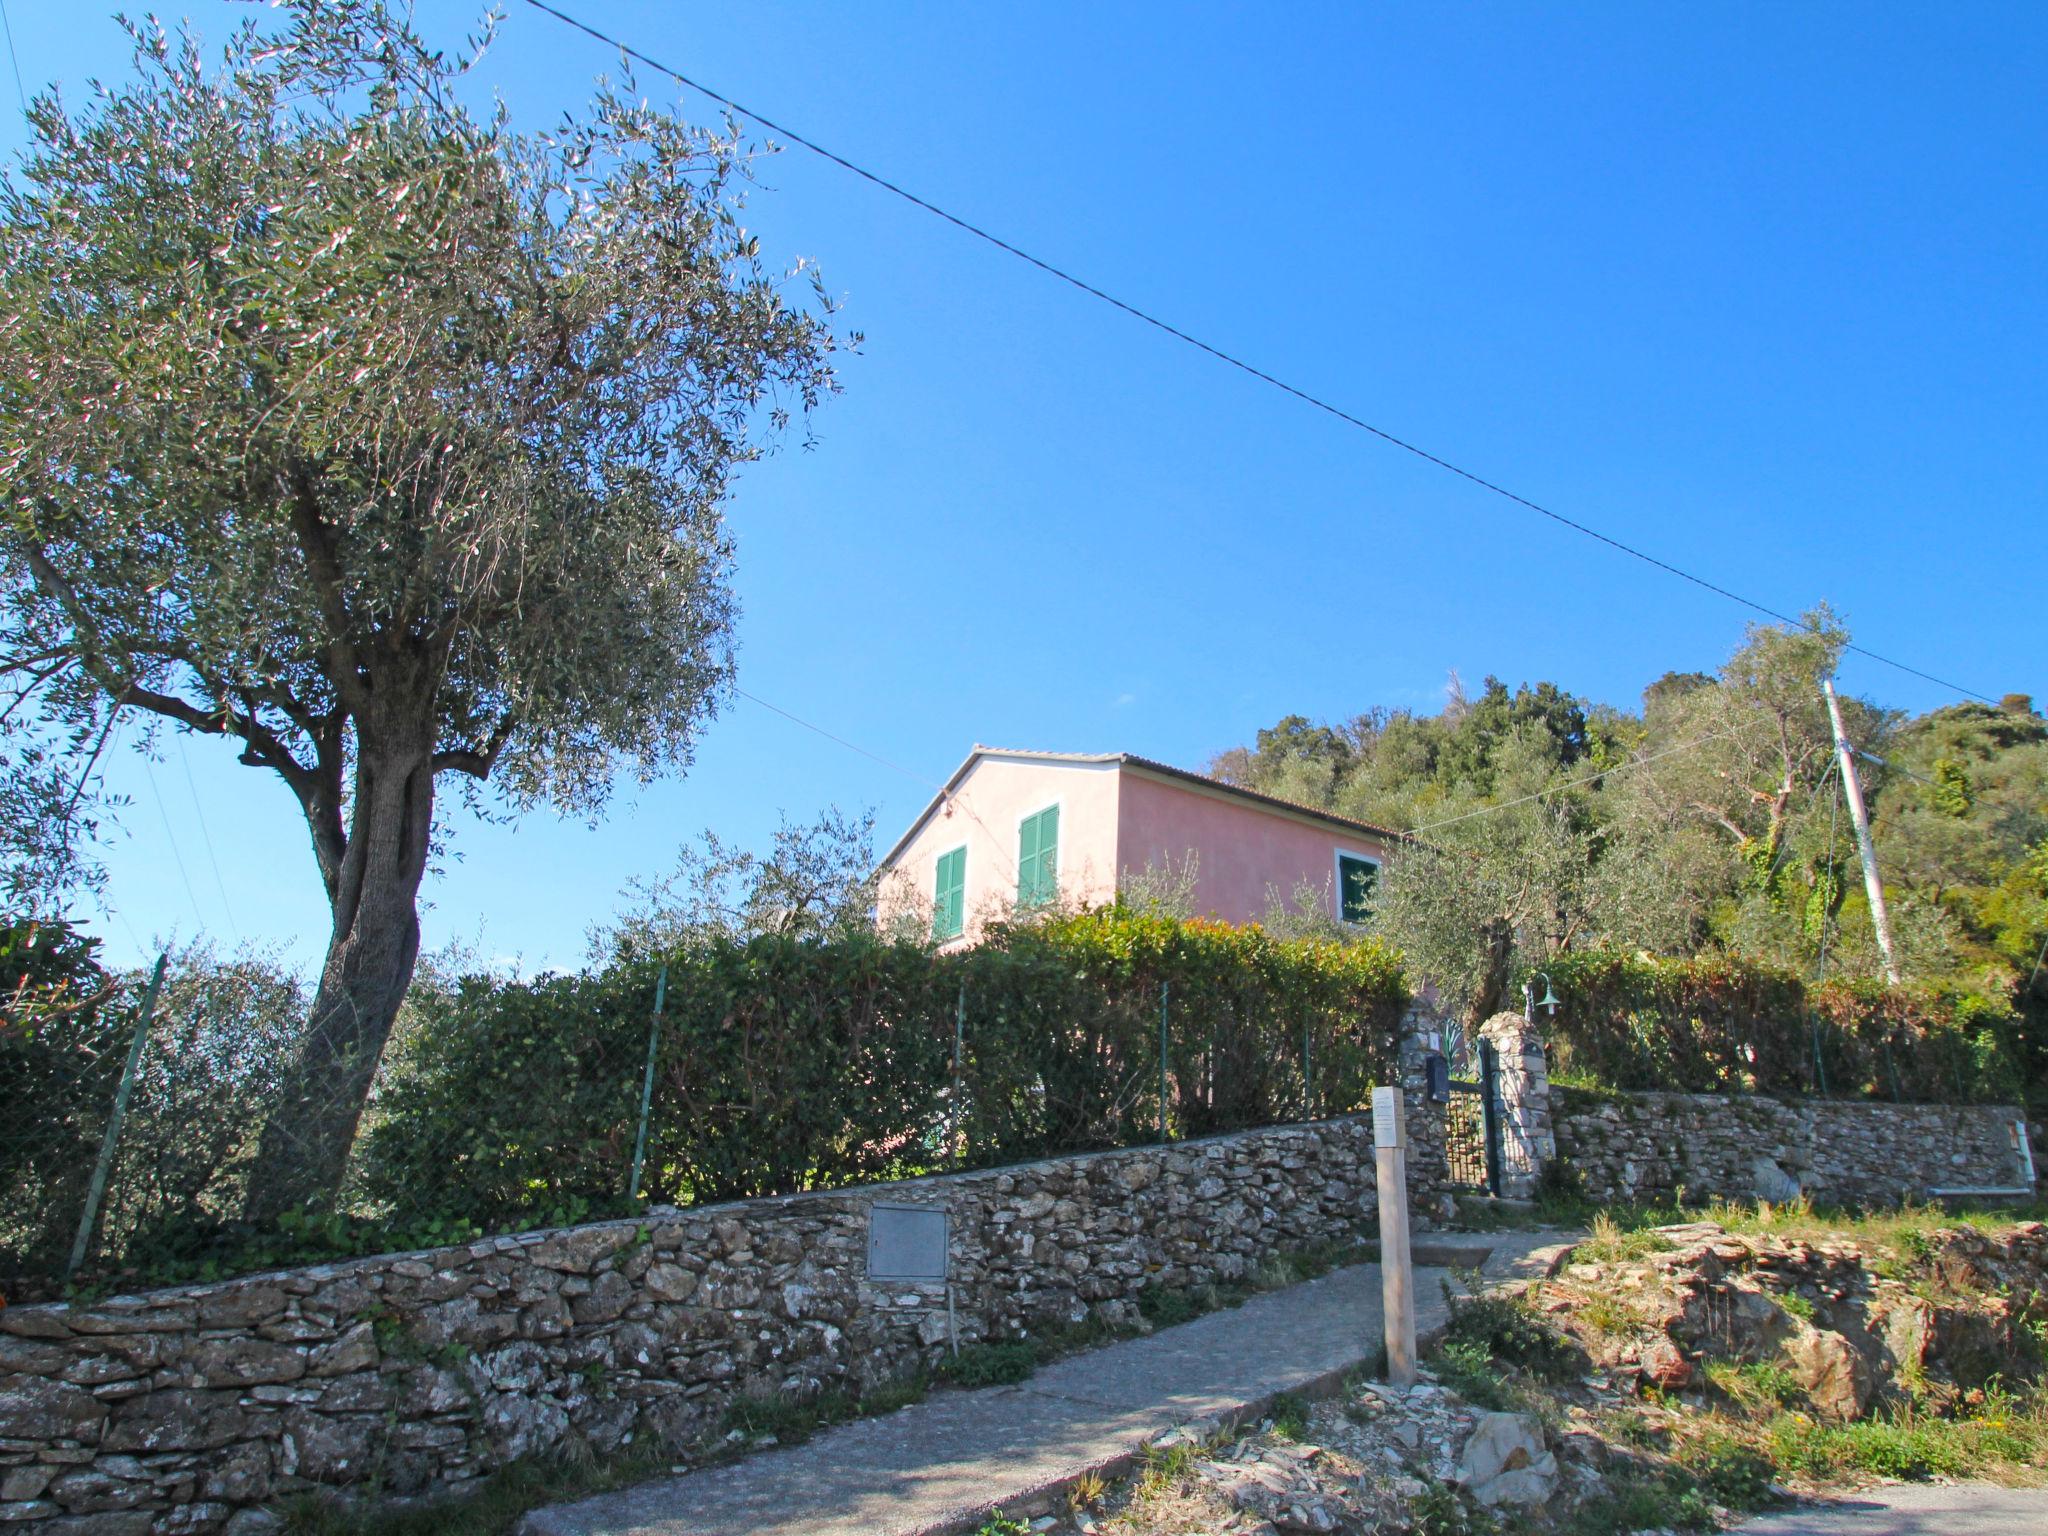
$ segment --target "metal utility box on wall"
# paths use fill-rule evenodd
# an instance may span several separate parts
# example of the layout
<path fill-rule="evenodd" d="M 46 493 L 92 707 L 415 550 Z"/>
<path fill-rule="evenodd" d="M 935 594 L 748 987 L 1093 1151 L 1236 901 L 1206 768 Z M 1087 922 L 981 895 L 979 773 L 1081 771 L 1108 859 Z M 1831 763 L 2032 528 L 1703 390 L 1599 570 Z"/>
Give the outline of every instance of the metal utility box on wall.
<path fill-rule="evenodd" d="M 941 1282 L 948 1280 L 949 1226 L 947 1213 L 940 1208 L 879 1202 L 869 1207 L 868 1277 L 873 1280 Z"/>

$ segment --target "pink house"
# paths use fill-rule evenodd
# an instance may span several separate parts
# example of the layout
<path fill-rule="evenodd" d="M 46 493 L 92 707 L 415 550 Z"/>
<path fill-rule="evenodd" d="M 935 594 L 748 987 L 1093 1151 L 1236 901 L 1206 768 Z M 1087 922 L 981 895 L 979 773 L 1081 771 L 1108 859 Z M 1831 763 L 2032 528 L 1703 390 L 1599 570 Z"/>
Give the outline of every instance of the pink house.
<path fill-rule="evenodd" d="M 1365 920 L 1384 853 L 1400 833 L 1308 808 L 1130 754 L 1075 754 L 1006 750 L 977 746 L 882 861 L 884 921 L 908 912 L 929 912 L 935 937 L 972 943 L 988 919 L 1054 898 L 1091 905 L 1106 902 L 1133 876 L 1150 869 L 1193 870 L 1194 911 L 1229 922 L 1248 922 L 1266 915 L 1275 894 L 1289 899 L 1304 885 L 1322 892 L 1333 917 L 1352 923 Z"/>

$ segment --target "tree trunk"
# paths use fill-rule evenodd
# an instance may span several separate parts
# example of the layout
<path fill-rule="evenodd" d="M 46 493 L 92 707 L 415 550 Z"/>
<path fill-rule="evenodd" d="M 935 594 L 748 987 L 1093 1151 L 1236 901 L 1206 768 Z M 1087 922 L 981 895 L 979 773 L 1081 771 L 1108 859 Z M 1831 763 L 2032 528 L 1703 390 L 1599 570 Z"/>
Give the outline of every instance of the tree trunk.
<path fill-rule="evenodd" d="M 1477 1042 L 1481 1025 L 1499 1011 L 1507 992 L 1512 952 L 1513 927 L 1506 919 L 1494 918 L 1487 923 L 1482 934 L 1483 957 L 1478 982 L 1466 1008 L 1463 1020 L 1466 1039 Z"/>
<path fill-rule="evenodd" d="M 294 1209 L 327 1206 L 340 1188 L 356 1130 L 388 1036 L 411 978 L 420 947 L 416 895 L 425 871 L 431 830 L 434 786 L 430 742 L 403 752 L 365 753 L 357 765 L 346 850 L 330 887 L 334 922 L 304 1044 L 287 1075 L 278 1106 L 265 1128 L 246 1197 L 245 1215 L 265 1222 Z"/>

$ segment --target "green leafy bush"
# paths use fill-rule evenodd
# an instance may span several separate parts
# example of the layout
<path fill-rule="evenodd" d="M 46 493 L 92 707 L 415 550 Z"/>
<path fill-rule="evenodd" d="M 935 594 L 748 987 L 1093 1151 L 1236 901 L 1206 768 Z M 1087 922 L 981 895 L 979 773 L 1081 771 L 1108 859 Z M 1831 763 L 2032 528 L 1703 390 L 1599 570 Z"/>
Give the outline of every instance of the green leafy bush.
<path fill-rule="evenodd" d="M 980 947 L 953 955 L 882 936 L 711 938 L 582 974 L 516 982 L 480 977 L 422 993 L 384 1071 L 357 1154 L 352 1190 L 372 1208 L 398 1217 L 455 1216 L 491 1228 L 573 1221 L 625 1210 L 658 977 L 666 969 L 642 1190 L 652 1200 L 686 1203 L 784 1193 L 1150 1141 L 1159 1131 L 1161 989 L 1167 1028 L 1167 1121 L 1179 1137 L 1358 1109 L 1393 1069 L 1398 1021 L 1407 996 L 1396 959 L 1379 945 L 1279 940 L 1257 929 L 1178 921 L 1115 907 L 1006 927 Z"/>
<path fill-rule="evenodd" d="M 1553 1077 L 1622 1089 L 1879 1097 L 1922 1102 L 2013 1102 L 2020 1097 L 2021 1077 L 2006 1042 L 2007 1006 L 1976 994 L 1923 985 L 1894 986 L 1838 980 L 1811 985 L 1793 973 L 1728 955 L 1666 960 L 1613 950 L 1589 950 L 1558 956 L 1545 964 L 1562 1006 L 1545 1025 Z"/>

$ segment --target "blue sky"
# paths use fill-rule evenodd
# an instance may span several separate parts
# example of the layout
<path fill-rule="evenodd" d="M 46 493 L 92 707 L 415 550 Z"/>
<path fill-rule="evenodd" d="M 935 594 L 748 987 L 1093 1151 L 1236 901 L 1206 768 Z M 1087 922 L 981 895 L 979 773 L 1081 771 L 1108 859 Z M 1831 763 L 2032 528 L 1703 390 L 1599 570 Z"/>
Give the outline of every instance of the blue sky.
<path fill-rule="evenodd" d="M 1866 645 L 1983 692 L 2048 691 L 2048 635 L 2039 580 L 2048 420 L 2048 11 L 2036 6 L 1294 6 L 697 4 L 567 0 L 564 6 L 947 206 L 1404 437 L 1785 612 L 1832 600 Z M 741 699 L 709 731 L 688 777 L 621 791 L 597 826 L 537 812 L 508 828 L 451 816 L 452 859 L 427 887 L 426 942 L 460 939 L 533 968 L 577 961 L 588 925 L 702 827 L 761 843 L 781 812 L 875 806 L 887 841 L 973 743 L 1135 751 L 1193 766 L 1288 711 L 1340 718 L 1373 704 L 1436 708 L 1447 676 L 1541 679 L 1622 704 L 1668 668 L 1712 668 L 1739 639 L 1745 613 L 1455 480 L 1121 317 L 796 149 L 769 164 L 751 214 L 771 254 L 817 258 L 867 343 L 814 423 L 816 439 L 750 471 L 729 508 L 740 546 L 741 686 L 911 771 L 899 774 Z M 123 753 L 112 777 L 134 799 L 110 855 L 109 952 L 123 960 L 172 933 L 266 940 L 310 964 L 325 938 L 325 908 L 289 797 L 216 743 L 170 741 L 152 769 Z M 579 103 L 617 57 L 517 2 L 483 76 L 532 127 Z M 30 85 L 121 74 L 126 48 L 94 4 L 9 0 L 21 70 Z M 1851 657 L 1846 687 L 1912 710 L 1948 701 L 1940 688 Z M 475 7 L 422 0 L 427 30 L 457 42 Z M 242 8 L 190 0 L 188 14 L 219 36 Z"/>

